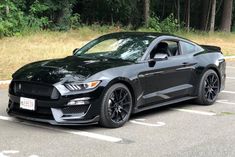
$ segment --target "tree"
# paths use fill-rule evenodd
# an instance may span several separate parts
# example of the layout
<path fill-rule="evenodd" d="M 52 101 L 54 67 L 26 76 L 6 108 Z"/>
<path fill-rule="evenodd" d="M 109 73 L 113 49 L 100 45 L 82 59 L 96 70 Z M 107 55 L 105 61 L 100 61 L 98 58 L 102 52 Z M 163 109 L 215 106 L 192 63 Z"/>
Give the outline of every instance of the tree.
<path fill-rule="evenodd" d="M 216 8 L 216 0 L 212 0 L 212 7 L 211 12 L 210 25 L 210 32 L 214 32 L 215 22 Z"/>
<path fill-rule="evenodd" d="M 232 14 L 233 4 L 233 0 L 224 0 L 223 6 L 223 10 L 222 14 L 221 23 L 220 29 L 225 32 L 230 32 L 231 30 Z"/>
<path fill-rule="evenodd" d="M 190 29 L 190 16 L 191 6 L 190 2 L 191 4 L 190 0 L 186 0 L 185 5 L 186 6 L 185 11 L 185 16 L 186 14 L 185 19 L 185 23 L 188 33 Z"/>
<path fill-rule="evenodd" d="M 180 23 L 180 0 L 177 0 L 177 17 L 178 23 Z M 181 25 L 179 25 L 179 26 L 180 26 Z"/>
<path fill-rule="evenodd" d="M 144 20 L 145 26 L 149 27 L 148 26 L 148 22 L 150 14 L 150 0 L 144 0 Z"/>
<path fill-rule="evenodd" d="M 210 3 L 209 1 L 211 0 L 201 0 L 202 5 L 201 3 L 202 9 L 201 15 L 200 26 L 200 30 L 206 31 L 207 29 L 209 16 L 208 16 L 210 12 Z"/>

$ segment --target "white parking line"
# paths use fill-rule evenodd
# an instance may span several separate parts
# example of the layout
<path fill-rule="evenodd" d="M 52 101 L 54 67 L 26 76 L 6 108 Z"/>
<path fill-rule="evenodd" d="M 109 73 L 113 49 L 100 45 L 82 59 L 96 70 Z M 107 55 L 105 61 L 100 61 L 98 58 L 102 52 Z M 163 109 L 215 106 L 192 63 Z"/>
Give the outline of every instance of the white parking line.
<path fill-rule="evenodd" d="M 223 58 L 228 59 L 234 59 L 235 57 L 235 56 L 226 56 Z"/>
<path fill-rule="evenodd" d="M 10 157 L 9 153 L 10 154 L 17 154 L 21 151 L 15 150 L 4 150 L 0 152 L 0 157 Z M 31 155 L 28 157 L 40 157 L 37 155 Z"/>
<path fill-rule="evenodd" d="M 136 119 L 134 120 L 130 120 L 131 123 L 142 125 L 147 126 L 156 127 L 160 127 L 165 125 L 165 123 L 163 122 L 150 123 L 142 122 L 146 120 L 144 119 Z"/>
<path fill-rule="evenodd" d="M 230 79 L 235 80 L 235 77 L 226 77 L 226 79 Z"/>
<path fill-rule="evenodd" d="M 13 118 L 6 116 L 0 116 L 0 120 L 2 120 L 13 121 Z"/>
<path fill-rule="evenodd" d="M 0 85 L 3 84 L 1 85 L 6 84 L 10 84 L 11 80 L 3 80 L 5 81 L 0 81 Z"/>
<path fill-rule="evenodd" d="M 222 93 L 235 94 L 235 92 L 233 91 L 222 91 Z"/>
<path fill-rule="evenodd" d="M 210 116 L 214 116 L 217 114 L 213 112 L 208 112 L 195 110 L 185 109 L 176 108 L 172 108 L 172 110 L 178 111 L 191 113 L 196 114 L 205 115 Z"/>
<path fill-rule="evenodd" d="M 64 131 L 71 134 L 83 136 L 96 139 L 106 141 L 115 143 L 120 142 L 123 140 L 120 138 L 118 138 L 110 136 L 104 135 L 93 133 L 82 131 Z"/>
<path fill-rule="evenodd" d="M 2 153 L 7 154 L 15 154 L 20 152 L 17 150 L 5 150 L 3 151 L 2 152 Z"/>
<path fill-rule="evenodd" d="M 20 152 L 17 150 L 4 150 L 0 152 L 0 157 L 9 157 L 8 153 L 9 154 L 16 154 Z"/>
<path fill-rule="evenodd" d="M 235 67 L 231 66 L 226 66 L 226 68 L 230 68 L 235 69 Z"/>
<path fill-rule="evenodd" d="M 76 135 L 87 137 L 94 139 L 110 142 L 115 143 L 122 142 L 123 140 L 122 138 L 118 138 L 116 137 L 110 136 L 94 133 L 82 131 L 77 130 L 75 131 L 66 130 L 54 128 L 43 126 L 43 125 L 41 126 L 33 124 L 29 124 L 33 126 L 49 129 L 52 130 L 54 130 L 67 133 L 71 134 Z M 0 120 L 13 121 L 14 121 L 14 118 L 13 118 L 6 116 L 0 116 Z"/>
<path fill-rule="evenodd" d="M 227 100 L 218 100 L 215 102 L 220 103 L 226 104 L 235 105 L 235 103 L 231 102 L 230 102 Z"/>

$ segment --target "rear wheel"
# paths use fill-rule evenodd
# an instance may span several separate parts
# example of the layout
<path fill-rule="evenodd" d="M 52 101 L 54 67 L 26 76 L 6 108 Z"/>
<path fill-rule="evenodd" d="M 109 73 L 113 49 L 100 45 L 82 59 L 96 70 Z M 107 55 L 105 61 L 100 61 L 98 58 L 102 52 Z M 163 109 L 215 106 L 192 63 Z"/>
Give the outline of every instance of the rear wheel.
<path fill-rule="evenodd" d="M 198 103 L 204 105 L 210 105 L 214 103 L 218 95 L 219 91 L 219 85 L 220 83 L 219 78 L 217 74 L 214 70 L 207 70 L 203 75 L 200 82 L 198 93 L 198 97 L 196 101 Z"/>
<path fill-rule="evenodd" d="M 129 90 L 124 84 L 118 83 L 113 85 L 106 91 L 106 92 L 103 99 L 101 109 L 100 120 L 100 124 L 105 127 L 114 128 L 120 127 L 125 124 L 128 120 L 130 116 L 132 107 L 132 96 Z"/>

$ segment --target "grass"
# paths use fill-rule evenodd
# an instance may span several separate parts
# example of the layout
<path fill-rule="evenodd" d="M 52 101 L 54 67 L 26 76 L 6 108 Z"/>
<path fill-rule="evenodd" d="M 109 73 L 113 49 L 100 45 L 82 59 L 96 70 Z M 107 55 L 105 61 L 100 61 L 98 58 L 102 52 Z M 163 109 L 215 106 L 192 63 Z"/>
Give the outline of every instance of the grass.
<path fill-rule="evenodd" d="M 27 35 L 15 37 L 7 37 L 0 40 L 0 80 L 11 79 L 11 74 L 19 68 L 24 65 L 31 62 L 46 59 L 65 57 L 66 56 L 71 55 L 74 48 L 78 48 L 80 47 L 89 41 L 103 34 L 111 32 L 124 31 L 119 28 L 112 27 L 108 28 L 102 28 L 102 29 L 94 27 L 84 27 L 78 30 L 73 30 L 66 32 L 57 32 L 45 31 L 33 33 L 28 33 Z M 221 47 L 225 55 L 235 55 L 235 34 L 213 33 L 215 34 L 195 33 L 190 33 L 178 32 L 177 35 L 190 39 L 198 43 L 203 44 L 216 45 Z"/>
<path fill-rule="evenodd" d="M 175 34 L 184 37 L 193 41 L 199 44 L 208 45 L 215 45 L 221 47 L 223 53 L 227 56 L 235 55 L 235 33 L 230 33 L 216 32 L 212 34 L 200 32 L 187 33 L 181 32 L 179 32 Z"/>
<path fill-rule="evenodd" d="M 0 80 L 11 79 L 11 74 L 16 70 L 22 66 L 28 63 L 35 61 L 47 59 L 64 57 L 72 54 L 73 49 L 80 47 L 89 41 L 103 34 L 102 32 L 93 31 L 92 29 L 85 28 L 80 30 L 65 32 L 47 32 L 45 31 L 27 35 L 28 36 L 13 37 L 9 37 L 0 39 Z"/>

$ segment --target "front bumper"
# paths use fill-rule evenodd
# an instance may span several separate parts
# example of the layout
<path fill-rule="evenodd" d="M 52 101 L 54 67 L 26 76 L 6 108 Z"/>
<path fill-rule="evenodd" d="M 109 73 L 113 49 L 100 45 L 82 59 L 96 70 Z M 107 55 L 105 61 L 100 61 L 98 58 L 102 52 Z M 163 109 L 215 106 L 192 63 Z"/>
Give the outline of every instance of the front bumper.
<path fill-rule="evenodd" d="M 74 96 L 71 98 L 66 97 L 62 97 L 58 100 L 39 100 L 34 97 L 30 97 L 36 100 L 35 102 L 36 107 L 35 111 L 31 111 L 23 109 L 20 108 L 20 96 L 16 96 L 11 94 L 9 94 L 9 102 L 7 110 L 7 113 L 11 116 L 23 119 L 34 121 L 49 123 L 53 125 L 85 125 L 94 124 L 98 123 L 99 119 L 100 110 L 101 102 L 100 98 L 92 99 L 88 101 L 85 105 L 81 105 L 67 106 L 67 103 L 72 99 L 80 96 Z"/>

